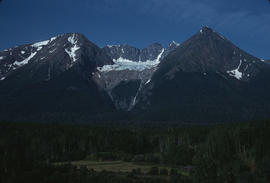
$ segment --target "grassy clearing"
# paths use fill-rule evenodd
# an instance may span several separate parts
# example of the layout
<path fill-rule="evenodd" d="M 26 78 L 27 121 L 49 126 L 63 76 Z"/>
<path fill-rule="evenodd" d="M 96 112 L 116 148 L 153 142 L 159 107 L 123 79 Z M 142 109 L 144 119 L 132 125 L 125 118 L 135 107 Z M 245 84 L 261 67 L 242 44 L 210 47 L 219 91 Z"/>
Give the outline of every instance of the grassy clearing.
<path fill-rule="evenodd" d="M 91 170 L 91 169 L 98 172 L 105 171 L 117 173 L 130 173 L 134 170 L 136 170 L 140 169 L 140 172 L 143 174 L 147 174 L 150 170 L 153 167 L 157 167 L 160 169 L 158 170 L 167 169 L 169 173 L 171 169 L 172 169 L 172 167 L 156 165 L 157 164 L 141 164 L 129 162 L 117 161 L 94 161 L 83 160 L 79 161 L 75 161 L 71 162 L 71 164 L 79 168 L 83 167 L 87 167 L 87 169 Z M 177 173 L 178 174 L 180 174 L 184 176 L 189 176 L 189 173 L 181 168 L 173 168 Z M 58 163 L 55 165 L 60 165 L 65 163 Z"/>

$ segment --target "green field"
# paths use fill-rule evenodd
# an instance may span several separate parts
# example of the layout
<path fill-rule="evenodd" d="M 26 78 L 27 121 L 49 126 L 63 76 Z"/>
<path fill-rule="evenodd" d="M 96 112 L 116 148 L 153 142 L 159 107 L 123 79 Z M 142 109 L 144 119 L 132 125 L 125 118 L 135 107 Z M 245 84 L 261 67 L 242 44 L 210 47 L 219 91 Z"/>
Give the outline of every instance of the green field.
<path fill-rule="evenodd" d="M 173 169 L 179 174 L 186 176 L 190 175 L 189 174 L 187 170 L 186 172 L 183 168 L 179 167 L 176 167 L 162 166 L 154 164 L 135 163 L 131 162 L 115 161 L 92 161 L 83 160 L 79 161 L 74 161 L 70 163 L 78 168 L 87 167 L 88 170 L 93 170 L 98 172 L 105 171 L 117 173 L 130 173 L 134 170 L 138 170 L 139 169 L 142 174 L 147 174 L 153 166 L 154 167 L 158 167 L 160 171 L 161 170 L 167 169 L 170 175 L 170 170 Z M 66 163 L 67 162 L 62 162 L 60 163 L 56 163 L 56 165 L 61 165 Z"/>

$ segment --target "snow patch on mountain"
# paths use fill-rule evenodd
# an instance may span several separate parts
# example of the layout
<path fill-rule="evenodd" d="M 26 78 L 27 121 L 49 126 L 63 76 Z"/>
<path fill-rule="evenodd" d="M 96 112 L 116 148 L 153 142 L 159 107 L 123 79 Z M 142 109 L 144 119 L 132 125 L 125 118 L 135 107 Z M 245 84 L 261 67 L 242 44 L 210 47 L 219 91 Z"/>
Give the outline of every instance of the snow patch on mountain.
<path fill-rule="evenodd" d="M 150 79 L 144 84 L 146 85 L 151 82 L 151 79 Z"/>
<path fill-rule="evenodd" d="M 111 48 L 116 47 L 120 47 L 122 45 L 107 45 L 107 47 Z"/>
<path fill-rule="evenodd" d="M 180 44 L 174 41 L 172 41 L 169 46 L 176 45 L 176 47 L 180 46 Z"/>
<path fill-rule="evenodd" d="M 133 100 L 131 106 L 129 110 L 131 110 L 133 106 L 134 107 L 136 105 L 137 95 L 136 95 Z"/>
<path fill-rule="evenodd" d="M 229 71 L 226 72 L 231 76 L 234 77 L 239 80 L 242 78 L 243 73 L 239 71 L 240 68 L 242 64 L 242 60 L 240 60 L 240 63 L 236 69 Z"/>
<path fill-rule="evenodd" d="M 56 39 L 57 39 L 57 37 L 53 37 L 49 40 L 38 42 L 32 45 L 32 47 L 38 48 L 37 49 L 37 51 L 40 51 L 43 47 L 44 46 L 48 45 L 50 43 Z"/>
<path fill-rule="evenodd" d="M 40 51 L 41 50 L 43 46 L 45 46 L 49 44 L 50 40 L 46 40 L 46 41 L 39 42 L 32 45 L 32 47 L 38 48 L 37 49 L 37 51 Z"/>
<path fill-rule="evenodd" d="M 129 70 L 133 70 L 142 71 L 146 69 L 149 69 L 156 66 L 158 63 L 151 61 L 141 62 L 137 62 L 119 57 L 121 58 L 115 59 L 113 60 L 114 64 L 112 65 L 105 65 L 102 67 L 98 67 L 97 69 L 102 72 L 116 71 Z"/>
<path fill-rule="evenodd" d="M 80 48 L 77 44 L 77 42 L 75 34 L 72 35 L 72 36 L 68 38 L 68 40 L 73 46 L 69 49 L 71 50 L 65 49 L 65 51 L 69 56 L 71 59 L 72 63 L 77 62 L 75 61 L 79 58 L 75 58 L 77 57 L 76 53 L 78 49 L 79 50 Z"/>
<path fill-rule="evenodd" d="M 161 52 L 158 56 L 156 60 L 153 62 L 157 62 L 159 64 L 161 60 L 161 58 L 164 53 L 165 49 L 163 48 Z"/>
<path fill-rule="evenodd" d="M 20 67 L 24 65 L 29 63 L 29 61 L 38 53 L 36 52 L 32 53 L 31 54 L 28 58 L 27 58 L 24 60 L 20 62 L 16 61 L 12 64 L 15 66 Z"/>
<path fill-rule="evenodd" d="M 139 77 L 141 81 L 139 88 L 136 93 L 136 95 L 135 95 L 131 104 L 128 109 L 128 111 L 131 111 L 134 106 L 135 106 L 137 102 L 137 98 L 139 94 L 143 87 L 143 84 L 141 75 L 139 73 Z"/>
<path fill-rule="evenodd" d="M 162 55 L 164 54 L 165 49 L 162 49 L 161 53 L 159 54 L 155 60 L 148 60 L 144 62 L 139 61 L 139 62 L 134 61 L 126 59 L 121 57 L 113 60 L 114 64 L 112 65 L 105 65 L 102 67 L 101 67 L 96 68 L 101 72 L 117 71 L 126 70 L 131 70 L 142 71 L 146 69 L 150 69 L 157 66 L 160 63 Z"/>
<path fill-rule="evenodd" d="M 65 49 L 66 53 L 68 54 L 71 59 L 73 63 L 76 62 L 77 58 L 76 57 L 76 51 L 80 49 L 81 48 L 76 46 L 78 45 L 74 45 L 71 49 L 70 51 L 67 49 Z"/>
<path fill-rule="evenodd" d="M 4 57 L 2 56 L 0 56 L 0 60 L 4 59 Z"/>
<path fill-rule="evenodd" d="M 50 42 L 52 42 L 58 38 L 56 37 L 52 37 L 50 40 Z"/>
<path fill-rule="evenodd" d="M 76 44 L 77 42 L 77 40 L 75 40 L 75 34 L 72 34 L 72 36 L 68 38 L 68 41 L 72 44 Z"/>
<path fill-rule="evenodd" d="M 46 46 L 50 41 L 51 40 L 48 40 L 44 41 L 38 42 L 32 45 L 32 47 L 37 47 L 37 48 L 42 46 Z"/>

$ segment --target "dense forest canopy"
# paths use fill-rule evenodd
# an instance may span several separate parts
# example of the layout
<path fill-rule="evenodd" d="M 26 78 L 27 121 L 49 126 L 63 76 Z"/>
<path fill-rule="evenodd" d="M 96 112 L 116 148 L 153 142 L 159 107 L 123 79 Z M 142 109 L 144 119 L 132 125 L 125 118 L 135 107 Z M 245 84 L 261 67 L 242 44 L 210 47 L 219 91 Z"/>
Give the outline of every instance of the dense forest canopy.
<path fill-rule="evenodd" d="M 201 182 L 199 183 L 220 182 L 269 182 L 270 178 L 269 174 L 270 168 L 270 121 L 257 122 L 223 125 L 201 126 L 184 126 L 176 128 L 130 128 L 87 126 L 31 124 L 0 123 L 0 158 L 0 182 L 6 183 L 11 182 L 92 182 L 165 182 Z M 100 162 L 113 161 L 130 162 L 138 164 L 149 164 L 157 166 L 150 169 L 148 175 L 142 175 L 141 170 L 135 170 L 129 173 L 123 174 L 108 172 L 100 172 L 82 167 L 79 169 L 75 166 L 66 163 L 56 166 L 58 162 L 71 162 L 76 160 L 87 161 L 96 161 Z M 173 173 L 174 167 L 176 170 L 182 168 L 189 168 L 187 176 Z M 171 167 L 170 171 L 156 168 L 164 166 Z"/>

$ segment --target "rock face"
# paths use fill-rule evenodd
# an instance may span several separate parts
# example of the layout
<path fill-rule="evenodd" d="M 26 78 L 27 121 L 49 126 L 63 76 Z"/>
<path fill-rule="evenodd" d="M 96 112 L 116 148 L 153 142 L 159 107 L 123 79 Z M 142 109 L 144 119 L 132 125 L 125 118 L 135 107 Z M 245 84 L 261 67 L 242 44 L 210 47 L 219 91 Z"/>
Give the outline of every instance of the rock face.
<path fill-rule="evenodd" d="M 107 55 L 111 57 L 111 58 L 116 60 L 120 58 L 120 57 L 128 60 L 137 61 L 137 63 L 140 59 L 140 49 L 127 45 L 115 45 L 111 46 L 107 46 L 103 48 L 103 49 Z"/>
<path fill-rule="evenodd" d="M 156 59 L 162 52 L 162 57 L 164 57 L 164 53 L 165 48 L 163 48 L 159 43 L 155 43 L 153 44 L 140 50 L 140 49 L 127 45 L 113 45 L 105 46 L 103 49 L 107 55 L 109 55 L 112 59 L 116 60 L 121 59 L 127 60 L 135 62 L 143 62 L 152 61 Z"/>
<path fill-rule="evenodd" d="M 134 120 L 175 121 L 190 123 L 203 123 L 266 119 L 270 119 L 270 65 L 247 53 L 237 47 L 221 35 L 210 28 L 204 26 L 200 31 L 182 44 L 172 42 L 165 48 L 156 42 L 144 49 L 140 49 L 127 45 L 106 46 L 101 49 L 80 34 L 64 34 L 39 43 L 23 45 L 0 52 L 0 120 L 11 121 L 76 122 L 101 122 L 105 120 L 113 120 L 124 119 L 128 115 Z"/>
<path fill-rule="evenodd" d="M 137 48 L 127 45 L 109 45 L 102 48 L 107 55 L 111 58 L 116 61 L 119 60 L 126 60 L 134 62 L 140 62 L 155 61 L 159 56 L 161 60 L 165 57 L 172 51 L 176 49 L 180 44 L 175 42 L 176 41 L 172 41 L 167 47 L 168 48 L 163 48 L 161 44 L 157 43 L 154 43 L 145 48 L 141 49 L 141 50 Z"/>
<path fill-rule="evenodd" d="M 114 102 L 117 109 L 122 110 L 126 110 L 130 111 L 136 103 L 136 98 L 142 87 L 150 81 L 152 74 L 156 71 L 157 67 L 164 57 L 168 55 L 172 51 L 176 49 L 180 45 L 177 43 L 172 41 L 167 48 L 163 48 L 159 43 L 155 43 L 147 47 L 148 48 L 139 49 L 131 46 L 125 45 L 107 46 L 103 48 L 104 52 L 108 55 L 114 60 L 114 64 L 106 65 L 102 67 L 98 67 L 98 71 L 93 74 L 95 80 L 99 85 L 101 87 L 108 92 L 109 95 Z M 119 88 L 125 88 L 129 87 L 133 88 L 129 90 L 122 90 Z"/>

